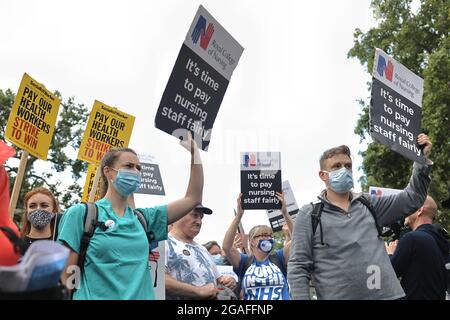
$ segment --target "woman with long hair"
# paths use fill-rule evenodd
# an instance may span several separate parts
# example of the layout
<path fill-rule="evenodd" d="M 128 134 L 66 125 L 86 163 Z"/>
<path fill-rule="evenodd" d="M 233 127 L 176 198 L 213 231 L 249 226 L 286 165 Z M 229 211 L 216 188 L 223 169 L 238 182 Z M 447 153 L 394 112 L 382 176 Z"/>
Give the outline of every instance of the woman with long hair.
<path fill-rule="evenodd" d="M 57 222 L 59 210 L 58 202 L 52 192 L 43 187 L 38 187 L 28 192 L 23 199 L 25 211 L 22 220 L 21 237 L 29 244 L 30 244 L 38 240 L 52 240 L 56 241 L 55 237 L 57 232 Z"/>
<path fill-rule="evenodd" d="M 233 243 L 237 230 L 239 224 L 242 218 L 244 211 L 241 206 L 241 194 L 237 201 L 237 213 L 225 235 L 223 243 L 223 249 L 229 262 L 232 264 L 234 271 L 239 277 L 239 287 L 242 291 L 243 300 L 289 300 L 289 292 L 286 273 L 291 242 L 288 242 L 282 249 L 274 250 L 273 230 L 270 226 L 262 225 L 254 226 L 249 232 L 249 254 L 240 253 Z M 276 196 L 282 205 L 281 212 L 292 234 L 293 222 L 287 210 L 283 193 L 276 193 Z"/>
<path fill-rule="evenodd" d="M 74 274 L 79 279 L 79 286 L 73 295 L 73 299 L 81 300 L 102 299 L 132 299 L 149 300 L 154 299 L 153 283 L 148 265 L 149 249 L 148 239 L 145 231 L 129 204 L 133 194 L 140 187 L 140 164 L 137 154 L 132 149 L 126 148 L 108 150 L 101 162 L 101 170 L 103 182 L 106 192 L 103 198 L 95 202 L 98 209 L 98 222 L 103 224 L 103 228 L 97 227 L 88 245 L 81 274 Z M 140 209 L 145 219 L 148 228 L 153 234 L 153 241 L 161 241 L 167 238 L 167 226 L 181 218 L 192 210 L 202 200 L 203 180 L 203 171 L 198 149 L 190 134 L 187 139 L 180 143 L 191 152 L 191 172 L 187 191 L 184 197 L 166 205 Z M 71 251 L 68 264 L 62 278 L 63 283 L 70 287 L 68 280 L 73 278 L 70 270 L 77 270 L 72 266 L 77 266 L 80 253 L 81 240 L 84 232 L 84 218 L 87 213 L 84 204 L 78 204 L 68 209 L 63 216 L 58 241 L 67 246 Z"/>

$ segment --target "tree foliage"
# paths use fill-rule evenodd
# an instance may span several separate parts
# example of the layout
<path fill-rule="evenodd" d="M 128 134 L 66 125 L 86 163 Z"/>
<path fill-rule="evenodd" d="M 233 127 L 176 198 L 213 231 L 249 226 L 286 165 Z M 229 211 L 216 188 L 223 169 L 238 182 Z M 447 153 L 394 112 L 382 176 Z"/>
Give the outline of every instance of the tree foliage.
<path fill-rule="evenodd" d="M 432 174 L 432 183 L 430 187 L 429 194 L 440 204 L 449 197 L 449 179 L 450 165 L 449 161 L 450 147 L 449 133 L 450 129 L 449 116 L 450 94 L 450 2 L 446 0 L 421 0 L 419 6 L 416 10 L 411 9 L 412 0 L 373 0 L 371 5 L 377 26 L 365 32 L 359 29 L 354 31 L 354 45 L 347 54 L 349 58 L 356 57 L 367 68 L 367 72 L 372 73 L 375 47 L 380 48 L 403 64 L 412 71 L 424 79 L 424 91 L 422 113 L 422 131 L 429 135 L 433 143 L 433 149 L 430 157 L 434 163 Z M 369 185 L 393 188 L 404 188 L 408 181 L 411 170 L 412 162 L 391 151 L 377 142 L 370 142 L 366 151 L 360 152 L 364 158 L 362 168 L 365 174 L 361 181 L 363 189 L 367 190 Z M 359 135 L 361 139 L 370 141 L 368 127 L 368 107 L 369 98 L 358 100 L 362 107 L 362 111 L 354 132 Z M 438 218 L 445 226 L 450 227 L 450 209 L 441 207 L 441 212 Z"/>
<path fill-rule="evenodd" d="M 87 110 L 83 104 L 76 104 L 74 98 L 72 97 L 61 103 L 56 127 L 48 155 L 47 161 L 50 165 L 50 169 L 43 169 L 43 161 L 39 160 L 31 155 L 28 159 L 24 177 L 17 205 L 15 220 L 18 220 L 23 211 L 23 205 L 22 200 L 25 194 L 32 189 L 41 186 L 48 188 L 57 197 L 60 205 L 63 209 L 71 205 L 81 197 L 82 188 L 80 182 L 81 173 L 87 171 L 87 165 L 80 160 L 74 159 L 81 143 L 82 135 L 89 115 Z M 4 139 L 6 124 L 16 95 L 8 88 L 6 91 L 0 90 L 0 120 L 3 125 L 0 129 L 0 138 Z M 6 164 L 5 167 L 9 174 L 12 189 L 18 169 L 16 161 L 9 160 Z M 21 150 L 14 146 L 17 152 L 15 158 L 19 159 L 21 155 Z M 59 91 L 54 93 L 61 99 Z M 71 158 L 69 154 L 75 154 Z"/>

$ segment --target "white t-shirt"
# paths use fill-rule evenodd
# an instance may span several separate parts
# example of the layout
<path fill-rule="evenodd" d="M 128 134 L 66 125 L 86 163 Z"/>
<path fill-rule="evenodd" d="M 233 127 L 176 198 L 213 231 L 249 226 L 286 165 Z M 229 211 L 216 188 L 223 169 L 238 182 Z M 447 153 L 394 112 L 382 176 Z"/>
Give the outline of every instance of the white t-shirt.
<path fill-rule="evenodd" d="M 176 280 L 196 286 L 203 286 L 210 283 L 217 285 L 216 280 L 220 275 L 214 262 L 210 254 L 203 246 L 196 243 L 186 243 L 175 238 L 169 234 L 167 240 L 165 248 L 166 252 L 165 259 L 166 272 L 176 279 Z"/>

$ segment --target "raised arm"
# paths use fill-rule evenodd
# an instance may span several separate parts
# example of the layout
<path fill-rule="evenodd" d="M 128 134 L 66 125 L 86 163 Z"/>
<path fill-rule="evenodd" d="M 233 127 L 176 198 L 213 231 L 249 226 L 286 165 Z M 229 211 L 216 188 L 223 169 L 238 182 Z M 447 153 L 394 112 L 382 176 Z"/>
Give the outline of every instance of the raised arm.
<path fill-rule="evenodd" d="M 178 220 L 188 213 L 198 204 L 202 201 L 203 183 L 204 185 L 203 169 L 199 151 L 197 145 L 189 132 L 187 140 L 183 140 L 181 143 L 191 154 L 191 162 L 190 179 L 186 193 L 184 197 L 168 204 L 167 214 L 168 216 L 168 225 Z"/>
<path fill-rule="evenodd" d="M 413 171 L 408 185 L 403 191 L 395 195 L 378 197 L 371 196 L 371 200 L 378 217 L 378 221 L 381 226 L 386 226 L 411 214 L 418 210 L 424 203 L 427 195 L 427 191 L 431 181 L 429 174 L 431 169 L 432 161 L 428 158 L 431 152 L 432 144 L 428 136 L 424 134 L 420 134 L 418 137 L 418 144 L 424 146 L 423 151 L 427 164 L 423 165 L 415 162 L 413 166 Z"/>
<path fill-rule="evenodd" d="M 244 211 L 241 206 L 241 198 L 242 194 L 240 194 L 237 200 L 237 213 L 234 218 L 232 222 L 225 235 L 222 246 L 226 256 L 235 269 L 239 268 L 241 258 L 240 253 L 237 249 L 233 244 L 238 227 L 243 215 Z"/>

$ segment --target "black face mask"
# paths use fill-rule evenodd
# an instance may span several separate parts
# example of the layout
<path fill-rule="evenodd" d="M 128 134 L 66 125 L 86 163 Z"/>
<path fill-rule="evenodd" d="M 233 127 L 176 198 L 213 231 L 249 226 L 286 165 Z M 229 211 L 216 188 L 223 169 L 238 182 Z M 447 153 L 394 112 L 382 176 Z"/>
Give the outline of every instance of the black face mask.
<path fill-rule="evenodd" d="M 52 213 L 45 210 L 38 209 L 33 211 L 28 214 L 28 220 L 32 225 L 34 227 L 39 230 L 41 230 L 45 228 L 51 221 L 55 216 L 55 213 Z"/>

